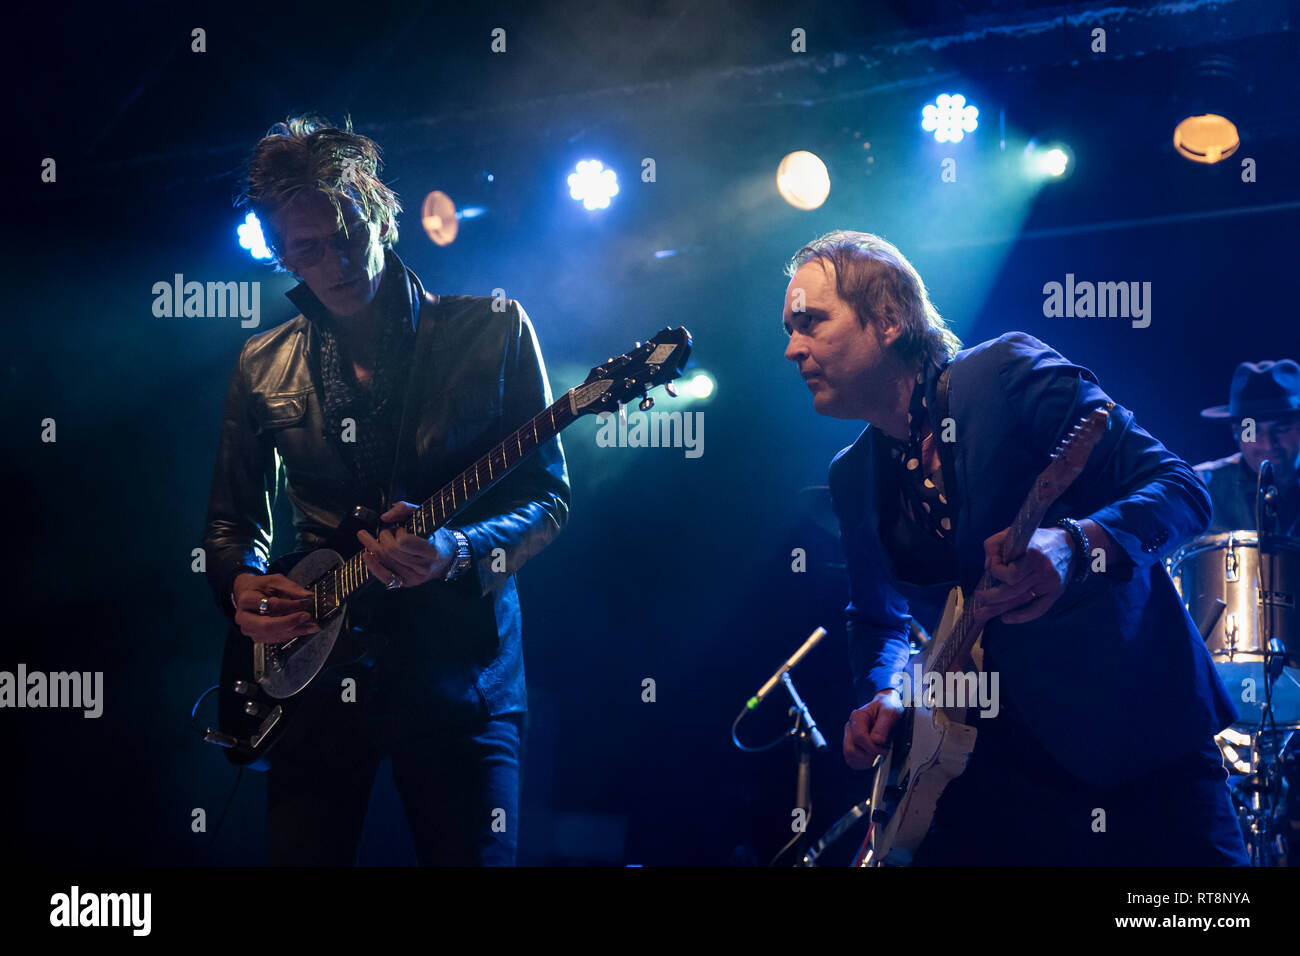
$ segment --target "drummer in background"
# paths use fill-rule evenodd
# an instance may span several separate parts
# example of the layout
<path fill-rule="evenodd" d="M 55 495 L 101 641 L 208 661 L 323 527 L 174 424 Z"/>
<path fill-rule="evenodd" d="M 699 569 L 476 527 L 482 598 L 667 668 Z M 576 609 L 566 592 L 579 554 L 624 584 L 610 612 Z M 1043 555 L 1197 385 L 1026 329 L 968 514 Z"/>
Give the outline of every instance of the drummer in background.
<path fill-rule="evenodd" d="M 1196 472 L 1209 489 L 1213 508 L 1212 520 L 1207 533 L 1256 529 L 1256 503 L 1259 466 L 1266 459 L 1272 463 L 1275 483 L 1279 491 L 1277 528 L 1284 534 L 1300 537 L 1300 488 L 1296 477 L 1300 466 L 1300 365 L 1289 359 L 1279 361 L 1243 362 L 1237 368 L 1232 379 L 1229 404 L 1203 409 L 1202 418 L 1228 421 L 1238 448 L 1237 454 L 1194 466 Z M 1251 419 L 1254 423 L 1253 437 L 1249 427 Z"/>

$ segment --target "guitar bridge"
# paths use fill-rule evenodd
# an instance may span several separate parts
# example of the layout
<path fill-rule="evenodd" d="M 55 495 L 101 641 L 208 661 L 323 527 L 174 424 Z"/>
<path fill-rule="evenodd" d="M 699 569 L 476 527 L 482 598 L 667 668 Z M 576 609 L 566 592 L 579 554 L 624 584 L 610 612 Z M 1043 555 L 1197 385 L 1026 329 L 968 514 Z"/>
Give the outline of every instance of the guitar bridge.
<path fill-rule="evenodd" d="M 251 747 L 255 749 L 259 746 L 261 742 L 270 731 L 278 722 L 283 713 L 282 706 L 277 704 L 259 726 L 257 732 L 253 734 L 250 740 Z"/>

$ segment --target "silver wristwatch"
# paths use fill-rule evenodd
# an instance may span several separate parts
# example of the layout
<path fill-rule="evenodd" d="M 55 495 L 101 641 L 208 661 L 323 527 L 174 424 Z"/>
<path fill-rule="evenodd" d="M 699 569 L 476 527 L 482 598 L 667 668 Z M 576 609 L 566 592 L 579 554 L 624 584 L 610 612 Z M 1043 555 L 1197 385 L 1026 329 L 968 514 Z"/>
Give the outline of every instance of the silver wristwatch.
<path fill-rule="evenodd" d="M 450 529 L 457 542 L 457 555 L 443 580 L 449 582 L 458 579 L 472 563 L 472 556 L 468 537 L 458 530 Z"/>

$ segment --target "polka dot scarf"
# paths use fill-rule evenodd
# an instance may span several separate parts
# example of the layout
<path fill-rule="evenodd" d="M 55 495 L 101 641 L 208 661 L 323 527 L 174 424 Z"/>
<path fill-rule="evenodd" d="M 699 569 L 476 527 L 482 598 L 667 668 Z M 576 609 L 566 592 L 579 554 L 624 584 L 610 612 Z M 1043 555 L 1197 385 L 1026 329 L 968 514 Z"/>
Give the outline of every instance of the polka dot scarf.
<path fill-rule="evenodd" d="M 952 539 L 955 520 L 955 514 L 944 492 L 941 467 L 927 476 L 925 467 L 926 453 L 932 451 L 936 437 L 929 428 L 927 403 L 923 373 L 918 373 L 909 406 L 908 418 L 910 433 L 906 443 L 895 441 L 894 456 L 902 465 L 901 486 L 905 513 L 938 539 L 947 541 Z"/>

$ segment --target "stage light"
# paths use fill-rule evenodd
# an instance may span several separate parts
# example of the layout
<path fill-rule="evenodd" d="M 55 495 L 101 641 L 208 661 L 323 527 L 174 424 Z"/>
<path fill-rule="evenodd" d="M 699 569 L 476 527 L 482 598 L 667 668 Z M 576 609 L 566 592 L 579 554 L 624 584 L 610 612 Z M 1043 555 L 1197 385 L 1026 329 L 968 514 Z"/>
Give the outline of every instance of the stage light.
<path fill-rule="evenodd" d="M 928 104 L 922 108 L 922 129 L 933 134 L 937 142 L 960 142 L 968 132 L 973 132 L 977 127 L 978 108 L 973 105 L 968 104 L 963 94 L 939 94 L 934 104 Z"/>
<path fill-rule="evenodd" d="M 1027 174 L 1034 179 L 1060 178 L 1072 170 L 1073 157 L 1069 147 L 1061 143 L 1049 143 L 1041 145 L 1031 138 L 1025 149 L 1025 162 Z"/>
<path fill-rule="evenodd" d="M 422 224 L 430 240 L 440 246 L 446 246 L 453 242 L 458 234 L 459 218 L 453 201 L 443 192 L 435 190 L 429 193 L 424 200 L 422 211 Z"/>
<path fill-rule="evenodd" d="M 1174 146 L 1181 155 L 1192 161 L 1205 164 L 1214 164 L 1234 154 L 1240 145 L 1238 130 L 1234 124 L 1223 116 L 1212 113 L 1187 117 L 1178 124 L 1173 135 Z"/>
<path fill-rule="evenodd" d="M 824 162 L 812 152 L 800 150 L 790 153 L 782 159 L 777 172 L 777 184 L 780 195 L 791 205 L 804 210 L 816 209 L 824 203 L 830 191 L 829 173 Z"/>
<path fill-rule="evenodd" d="M 237 227 L 237 234 L 240 247 L 247 249 L 255 259 L 272 259 L 272 254 L 267 246 L 257 217 L 251 212 L 246 215 L 245 222 Z"/>
<path fill-rule="evenodd" d="M 683 394 L 691 398 L 704 400 L 711 397 L 716 389 L 716 382 L 708 372 L 699 369 L 687 382 Z"/>
<path fill-rule="evenodd" d="M 1065 171 L 1068 164 L 1068 156 L 1064 151 L 1058 148 L 1054 148 L 1046 151 L 1043 158 L 1043 167 L 1044 171 L 1053 176 L 1061 176 Z"/>
<path fill-rule="evenodd" d="M 613 170 L 605 168 L 599 160 L 585 160 L 578 163 L 575 172 L 569 175 L 567 180 L 572 198 L 583 202 L 584 207 L 590 210 L 608 208 L 612 197 L 618 193 L 617 177 Z"/>

